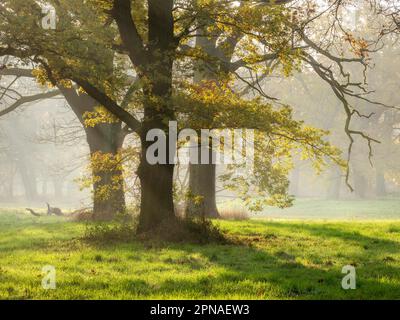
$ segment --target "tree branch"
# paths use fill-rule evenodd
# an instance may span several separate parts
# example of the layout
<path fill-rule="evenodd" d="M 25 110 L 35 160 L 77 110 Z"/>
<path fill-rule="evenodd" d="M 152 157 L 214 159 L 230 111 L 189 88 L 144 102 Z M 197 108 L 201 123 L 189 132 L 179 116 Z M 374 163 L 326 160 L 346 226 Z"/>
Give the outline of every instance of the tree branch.
<path fill-rule="evenodd" d="M 120 106 L 112 99 L 85 80 L 81 79 L 76 79 L 75 77 L 74 81 L 80 86 L 92 97 L 102 105 L 110 112 L 123 122 L 129 126 L 132 131 L 137 132 L 141 129 L 141 122 L 136 119 L 135 117 L 125 110 Z"/>
<path fill-rule="evenodd" d="M 30 78 L 34 78 L 33 73 L 32 75 L 33 70 L 32 69 L 14 68 L 5 68 L 1 70 L 0 71 L 0 76 L 14 76 Z"/>
<path fill-rule="evenodd" d="M 147 52 L 145 49 L 143 41 L 138 31 L 134 21 L 131 14 L 132 10 L 131 4 L 131 0 L 114 0 L 114 5 L 111 14 L 117 24 L 121 38 L 125 48 L 128 50 L 128 54 L 131 61 L 138 69 L 143 69 L 148 63 L 148 57 Z"/>
<path fill-rule="evenodd" d="M 52 98 L 57 96 L 61 94 L 60 90 L 56 90 L 48 92 L 24 97 L 23 97 L 5 109 L 0 111 L 0 117 L 1 117 L 12 112 L 24 104 L 37 101 L 40 100 Z"/>

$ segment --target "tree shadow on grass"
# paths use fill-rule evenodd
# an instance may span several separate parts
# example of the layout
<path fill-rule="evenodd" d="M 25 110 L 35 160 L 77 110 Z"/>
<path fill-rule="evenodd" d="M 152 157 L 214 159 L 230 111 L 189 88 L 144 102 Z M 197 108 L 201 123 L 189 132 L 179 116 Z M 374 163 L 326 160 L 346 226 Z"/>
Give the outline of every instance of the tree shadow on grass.
<path fill-rule="evenodd" d="M 396 292 L 399 288 L 399 268 L 391 265 L 396 261 L 392 260 L 384 261 L 378 258 L 383 254 L 399 253 L 397 241 L 364 235 L 359 232 L 348 231 L 328 225 L 288 223 L 264 223 L 265 231 L 259 231 L 251 236 L 247 236 L 244 244 L 239 241 L 225 245 L 218 244 L 195 245 L 145 241 L 140 242 L 143 248 L 138 251 L 170 249 L 183 253 L 181 258 L 164 260 L 164 270 L 175 269 L 181 275 L 171 278 L 161 276 L 157 284 L 140 281 L 138 288 L 128 280 L 122 286 L 127 294 L 143 296 L 180 296 L 190 298 L 249 298 L 253 299 L 276 298 L 313 299 L 365 299 L 396 298 Z M 327 239 L 339 239 L 356 249 L 363 245 L 363 250 L 354 255 L 338 252 L 338 256 L 343 255 L 338 261 L 321 261 L 306 263 L 302 252 L 298 250 L 294 252 L 284 246 L 279 250 L 271 250 L 271 242 L 279 239 L 282 234 L 271 235 L 269 225 L 293 235 L 301 231 L 316 238 Z M 347 264 L 354 264 L 358 271 L 358 290 L 346 291 L 341 288 L 342 267 Z M 190 258 L 200 255 L 204 261 L 196 261 Z M 394 281 L 382 281 L 382 277 L 390 278 Z M 292 237 L 301 243 L 303 237 Z M 97 243 L 96 248 L 102 248 L 102 244 Z M 261 222 L 248 222 L 257 224 Z"/>
<path fill-rule="evenodd" d="M 51 225 L 46 225 L 44 226 L 34 226 L 11 230 L 6 232 L 0 232 L 0 253 L 8 253 L 23 250 L 36 250 L 48 248 L 48 249 L 60 247 L 60 243 L 70 241 L 72 238 L 71 233 L 65 232 L 65 229 L 59 228 L 55 228 Z"/>
<path fill-rule="evenodd" d="M 346 291 L 341 288 L 341 281 L 344 276 L 341 272 L 343 265 L 334 261 L 332 265 L 328 265 L 323 262 L 319 264 L 308 265 L 301 261 L 302 256 L 297 256 L 284 248 L 280 251 L 269 250 L 269 241 L 265 240 L 261 244 L 258 239 L 256 245 L 251 246 L 244 244 L 229 245 L 211 244 L 201 246 L 197 245 L 166 243 L 141 243 L 136 249 L 136 255 L 146 254 L 149 250 L 160 251 L 164 249 L 177 251 L 182 254 L 176 258 L 167 258 L 163 260 L 163 265 L 157 272 L 160 278 L 150 281 L 131 279 L 123 280 L 120 286 L 126 295 L 140 298 L 155 297 L 177 297 L 193 299 L 235 299 L 239 298 L 258 299 L 391 299 L 398 297 L 400 268 L 392 264 L 396 261 L 380 261 L 375 257 L 368 257 L 368 253 L 362 253 L 352 259 L 370 263 L 357 268 L 357 290 Z M 335 237 L 342 238 L 356 242 L 381 240 L 345 232 L 339 233 L 330 227 L 327 233 L 333 232 Z M 163 271 L 176 270 L 177 276 L 162 276 Z M 394 246 L 396 243 L 392 241 L 382 241 L 386 245 Z M 153 273 L 151 265 L 149 265 L 148 272 Z M 318 229 L 318 237 L 324 229 Z M 388 248 L 387 252 L 393 252 L 393 248 Z M 382 277 L 388 278 L 382 282 Z"/>
<path fill-rule="evenodd" d="M 83 299 L 101 297 L 112 299 L 124 298 L 143 299 L 149 298 L 216 299 L 382 299 L 397 299 L 399 286 L 394 283 L 379 281 L 379 277 L 385 274 L 395 276 L 400 274 L 398 266 L 387 265 L 376 273 L 359 271 L 357 281 L 357 290 L 344 291 L 341 287 L 342 274 L 340 268 L 336 267 L 321 269 L 304 265 L 291 257 L 279 254 L 272 254 L 261 249 L 242 246 L 231 246 L 213 245 L 199 246 L 165 244 L 164 249 L 179 251 L 181 254 L 174 258 L 163 258 L 162 266 L 158 260 L 156 267 L 149 264 L 142 274 L 133 273 L 114 278 L 108 274 L 90 277 L 82 275 L 77 282 L 62 277 L 66 270 L 61 272 L 57 283 L 58 289 L 51 293 L 51 298 L 75 298 Z M 8 294 L 2 293 L 3 298 L 20 299 L 38 298 L 37 294 L 46 294 L 39 288 L 41 279 L 36 279 L 34 283 L 27 282 L 25 275 L 0 274 L 0 283 L 7 283 L 6 289 Z M 135 244 L 135 254 L 140 256 L 150 254 L 146 246 Z M 115 253 L 113 246 L 105 246 L 102 254 Z M 106 262 L 102 261 L 92 263 L 94 269 Z M 126 255 L 132 249 L 127 246 L 121 251 Z M 168 275 L 168 270 L 176 271 Z M 137 263 L 133 258 L 131 264 Z"/>
<path fill-rule="evenodd" d="M 166 278 L 161 277 L 157 285 L 153 283 L 140 281 L 140 286 L 135 287 L 136 280 L 131 283 L 129 279 L 122 287 L 126 291 L 143 298 L 147 296 L 177 297 L 200 299 L 235 299 L 239 298 L 256 299 L 384 299 L 398 298 L 399 284 L 379 281 L 381 276 L 386 275 L 394 277 L 399 274 L 400 270 L 397 266 L 385 265 L 375 273 L 365 269 L 360 269 L 358 273 L 357 290 L 346 291 L 342 289 L 341 282 L 344 275 L 339 266 L 320 268 L 313 266 L 307 266 L 298 262 L 292 257 L 279 254 L 271 254 L 261 249 L 237 246 L 209 246 L 199 247 L 185 246 L 175 248 L 183 251 L 187 257 L 200 255 L 205 260 L 196 264 L 191 264 L 189 268 L 182 268 L 182 261 L 169 261 L 167 265 L 181 272 L 179 276 Z"/>
<path fill-rule="evenodd" d="M 233 250 L 231 256 L 224 259 L 218 259 L 218 254 L 210 255 L 204 252 L 207 257 L 216 261 L 225 268 L 233 273 L 235 278 L 245 281 L 250 277 L 253 282 L 264 282 L 277 288 L 277 296 L 289 297 L 326 298 L 374 298 L 378 299 L 387 298 L 400 298 L 397 293 L 400 288 L 400 277 L 397 257 L 393 258 L 393 254 L 400 254 L 399 242 L 343 229 L 327 224 L 300 224 L 284 222 L 286 223 L 265 223 L 265 231 L 254 237 L 257 241 L 258 248 L 246 248 L 246 250 Z M 280 232 L 276 235 L 270 233 L 270 225 L 277 229 L 286 230 L 290 235 L 306 231 L 309 235 L 323 240 L 336 239 L 352 248 L 348 253 L 337 251 L 338 261 L 322 261 L 310 265 L 296 259 L 296 255 L 302 258 L 301 252 L 285 252 L 285 247 L 280 251 L 273 253 L 268 250 L 268 239 L 274 240 L 274 236 L 280 238 Z M 341 281 L 344 275 L 340 271 L 345 264 L 352 264 L 357 267 L 358 277 L 358 290 L 352 291 L 344 291 L 341 287 Z M 292 237 L 301 243 L 302 238 Z M 260 238 L 264 244 L 259 245 Z M 243 263 L 243 259 L 248 262 Z M 306 241 L 305 246 L 309 245 Z"/>
<path fill-rule="evenodd" d="M 291 223 L 289 222 L 281 223 L 272 222 L 268 224 L 275 228 L 288 231 L 294 234 L 298 232 L 302 232 L 306 231 L 308 234 L 319 237 L 323 239 L 331 238 L 335 238 L 347 243 L 364 247 L 366 249 L 378 249 L 382 252 L 391 253 L 399 253 L 399 242 L 391 240 L 361 234 L 360 232 L 348 231 L 335 227 L 329 224 L 323 224 Z"/>
<path fill-rule="evenodd" d="M 59 242 L 70 240 L 74 235 L 79 236 L 79 230 L 75 227 L 79 224 L 66 221 L 66 218 L 54 217 L 39 217 L 41 218 L 31 217 L 18 212 L 18 214 L 4 214 L 0 216 L 1 221 L 0 228 L 0 253 L 13 252 L 20 250 L 37 250 L 43 248 L 50 248 L 53 246 L 59 247 Z"/>

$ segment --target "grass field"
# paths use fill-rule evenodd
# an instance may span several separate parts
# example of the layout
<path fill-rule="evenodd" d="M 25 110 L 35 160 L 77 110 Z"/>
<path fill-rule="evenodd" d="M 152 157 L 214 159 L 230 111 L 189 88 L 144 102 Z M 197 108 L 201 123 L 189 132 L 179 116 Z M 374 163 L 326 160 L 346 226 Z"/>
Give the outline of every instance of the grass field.
<path fill-rule="evenodd" d="M 271 220 L 226 221 L 216 222 L 223 231 L 242 241 L 235 245 L 203 245 L 141 242 L 133 240 L 128 243 L 108 243 L 96 244 L 82 239 L 86 229 L 85 224 L 69 222 L 61 218 L 31 217 L 18 210 L 7 209 L 0 212 L 0 299 L 223 299 L 400 299 L 400 220 L 360 221 L 297 221 L 288 220 L 276 221 Z M 346 291 L 341 288 L 342 268 L 346 265 L 354 265 L 357 271 L 357 289 Z M 46 265 L 54 265 L 57 271 L 57 290 L 44 290 L 41 285 L 42 277 L 41 268 Z"/>
<path fill-rule="evenodd" d="M 296 199 L 293 207 L 285 209 L 274 208 L 270 207 L 266 208 L 261 214 L 255 214 L 253 218 L 263 218 L 285 220 L 345 220 L 393 220 L 400 219 L 400 200 L 395 198 L 388 198 L 373 200 L 331 200 L 311 198 L 302 198 Z M 243 204 L 239 201 L 227 201 L 220 204 L 221 209 L 239 208 L 243 208 Z"/>

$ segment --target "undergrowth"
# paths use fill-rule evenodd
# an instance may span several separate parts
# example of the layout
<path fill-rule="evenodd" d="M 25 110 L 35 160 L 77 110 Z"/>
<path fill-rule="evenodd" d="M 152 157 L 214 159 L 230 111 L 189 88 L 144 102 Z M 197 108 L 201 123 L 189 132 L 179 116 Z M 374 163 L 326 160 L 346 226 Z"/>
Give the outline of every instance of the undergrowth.
<path fill-rule="evenodd" d="M 85 233 L 82 239 L 87 241 L 103 243 L 106 242 L 123 242 L 139 240 L 142 241 L 180 243 L 205 244 L 227 244 L 231 242 L 223 231 L 215 224 L 211 220 L 197 219 L 190 219 L 178 217 L 170 221 L 165 221 L 151 231 L 143 232 L 138 232 L 138 223 L 137 218 L 131 217 L 130 221 L 118 219 L 112 222 L 104 223 L 86 223 Z"/>

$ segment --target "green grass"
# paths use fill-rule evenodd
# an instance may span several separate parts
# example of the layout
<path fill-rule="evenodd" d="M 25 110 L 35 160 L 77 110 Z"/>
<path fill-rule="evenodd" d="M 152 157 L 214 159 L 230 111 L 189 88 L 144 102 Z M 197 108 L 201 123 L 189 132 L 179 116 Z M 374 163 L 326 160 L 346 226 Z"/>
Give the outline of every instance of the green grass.
<path fill-rule="evenodd" d="M 277 208 L 267 208 L 260 216 L 264 218 L 282 219 L 321 220 L 379 220 L 400 219 L 400 200 L 393 198 L 387 198 L 375 200 L 338 200 L 340 201 L 331 200 L 308 198 L 295 199 L 295 206 L 284 210 Z"/>
<path fill-rule="evenodd" d="M 224 231 L 242 240 L 243 245 L 203 245 L 156 243 L 141 242 L 96 244 L 81 240 L 86 228 L 84 224 L 68 222 L 60 218 L 37 218 L 24 215 L 17 210 L 8 210 L 0 213 L 0 299 L 7 299 L 374 299 L 396 299 L 400 297 L 400 222 L 394 221 L 308 222 L 251 220 L 242 222 L 218 222 Z M 357 267 L 357 290 L 344 291 L 341 287 L 342 267 L 350 264 Z M 41 288 L 41 270 L 44 265 L 55 265 L 57 272 L 57 290 L 46 290 Z"/>

